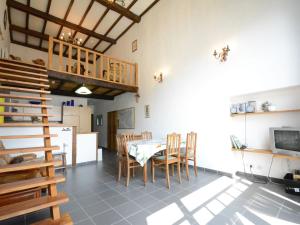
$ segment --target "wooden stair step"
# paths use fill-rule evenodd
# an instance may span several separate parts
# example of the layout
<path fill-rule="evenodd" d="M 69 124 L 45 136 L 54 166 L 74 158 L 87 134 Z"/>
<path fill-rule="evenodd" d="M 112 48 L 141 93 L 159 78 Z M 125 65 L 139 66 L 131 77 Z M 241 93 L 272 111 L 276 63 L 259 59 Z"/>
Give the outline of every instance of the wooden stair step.
<path fill-rule="evenodd" d="M 41 82 L 48 83 L 49 81 L 48 79 L 38 78 L 27 76 L 12 74 L 0 72 L 0 77 L 11 78 L 9 79 L 24 80 L 28 80 L 34 82 Z"/>
<path fill-rule="evenodd" d="M 10 63 L 18 64 L 28 66 L 29 66 L 38 68 L 45 69 L 47 68 L 44 66 L 32 63 L 20 61 L 16 60 L 8 59 L 1 58 L 0 61 L 2 61 Z"/>
<path fill-rule="evenodd" d="M 40 187 L 52 184 L 60 183 L 65 181 L 65 177 L 62 175 L 57 175 L 59 176 L 51 177 L 41 177 L 29 179 L 22 180 L 14 182 L 12 182 L 4 184 L 0 184 L 0 195 L 11 193 L 15 192 L 29 189 L 37 187 Z"/>
<path fill-rule="evenodd" d="M 36 93 L 45 94 L 49 94 L 52 92 L 48 91 L 41 90 L 26 88 L 21 88 L 17 87 L 5 86 L 0 85 L 0 89 L 5 90 L 19 92 L 23 92 Z"/>
<path fill-rule="evenodd" d="M 15 139 L 30 139 L 39 138 L 43 138 L 58 137 L 58 134 L 51 134 L 49 135 L 16 135 L 4 136 L 0 136 L 0 140 Z"/>
<path fill-rule="evenodd" d="M 3 112 L 1 113 L 0 111 L 0 116 L 26 116 L 30 117 L 34 116 L 39 117 L 53 117 L 60 116 L 60 114 L 49 114 L 33 113 L 21 113 L 7 112 Z"/>
<path fill-rule="evenodd" d="M 40 73 L 46 74 L 47 72 L 47 71 L 44 67 L 43 69 L 41 68 L 37 68 L 27 65 L 15 64 L 15 63 L 0 61 L 0 67 L 10 68 L 19 70 L 23 71 L 27 71 L 31 72 Z"/>
<path fill-rule="evenodd" d="M 58 123 L 21 123 L 23 122 L 16 123 L 12 123 L 8 122 L 10 123 L 4 123 L 0 124 L 0 127 L 62 127 L 65 125 Z"/>
<path fill-rule="evenodd" d="M 0 93 L 0 98 L 18 99 L 34 100 L 41 100 L 50 101 L 53 99 L 44 97 L 32 96 L 24 96 L 20 95 L 6 94 Z"/>
<path fill-rule="evenodd" d="M 30 225 L 73 225 L 72 219 L 71 216 L 67 213 L 66 213 L 62 215 L 60 219 L 56 220 L 54 220 L 49 218 L 32 224 Z"/>
<path fill-rule="evenodd" d="M 22 215 L 36 211 L 54 206 L 62 204 L 68 202 L 68 198 L 66 194 L 64 193 L 58 193 L 58 195 L 54 197 L 50 196 L 47 196 L 28 200 L 0 207 L 0 220 L 3 220 Z"/>
<path fill-rule="evenodd" d="M 24 76 L 34 77 L 43 78 L 48 78 L 48 75 L 47 74 L 43 74 L 37 73 L 26 71 L 22 71 L 10 68 L 0 67 L 0 71 L 2 72 L 14 74 Z"/>
<path fill-rule="evenodd" d="M 38 108 L 52 108 L 52 106 L 50 105 L 33 104 L 17 103 L 3 102 L 0 102 L 0 106 L 15 107 L 23 107 Z"/>
<path fill-rule="evenodd" d="M 20 86 L 30 87 L 37 88 L 48 88 L 51 87 L 47 84 L 42 84 L 30 82 L 24 81 L 13 80 L 0 78 L 0 83 L 3 84 L 10 84 Z"/>
<path fill-rule="evenodd" d="M 39 147 L 23 148 L 18 148 L 10 149 L 0 150 L 0 155 L 16 154 L 19 153 L 27 153 L 40 152 L 45 151 L 43 152 L 50 151 L 58 150 L 61 148 L 58 146 L 51 146 L 49 147 Z"/>
<path fill-rule="evenodd" d="M 42 168 L 52 166 L 58 166 L 62 165 L 62 164 L 61 160 L 54 160 L 50 161 L 40 160 L 41 161 L 24 162 L 17 164 L 9 164 L 4 166 L 0 166 L 0 173 L 14 172 L 17 171 L 28 170 Z"/>

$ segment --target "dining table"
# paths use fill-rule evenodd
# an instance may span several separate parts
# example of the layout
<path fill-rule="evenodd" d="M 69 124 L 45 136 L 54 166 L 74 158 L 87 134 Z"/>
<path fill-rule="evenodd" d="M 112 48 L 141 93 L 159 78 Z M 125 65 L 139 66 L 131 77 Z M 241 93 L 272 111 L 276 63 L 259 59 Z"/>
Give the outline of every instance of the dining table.
<path fill-rule="evenodd" d="M 147 161 L 153 156 L 157 153 L 166 149 L 166 139 L 150 139 L 148 140 L 138 140 L 128 141 L 127 144 L 128 154 L 133 157 L 134 157 L 137 162 L 143 167 L 144 179 L 145 185 L 147 181 Z M 181 148 L 185 147 L 185 141 L 181 141 Z"/>

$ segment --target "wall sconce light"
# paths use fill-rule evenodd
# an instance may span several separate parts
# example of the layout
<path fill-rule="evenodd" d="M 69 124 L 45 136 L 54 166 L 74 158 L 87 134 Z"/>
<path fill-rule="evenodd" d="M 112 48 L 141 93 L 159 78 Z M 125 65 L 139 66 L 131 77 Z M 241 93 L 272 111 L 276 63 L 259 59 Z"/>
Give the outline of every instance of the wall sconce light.
<path fill-rule="evenodd" d="M 154 80 L 158 82 L 158 83 L 162 83 L 163 81 L 163 74 L 161 71 L 161 74 L 160 72 L 158 76 L 155 72 L 154 76 Z"/>
<path fill-rule="evenodd" d="M 230 50 L 228 44 L 226 47 L 222 48 L 222 51 L 218 53 L 215 49 L 213 55 L 213 56 L 221 62 L 223 62 L 227 61 L 228 53 Z"/>

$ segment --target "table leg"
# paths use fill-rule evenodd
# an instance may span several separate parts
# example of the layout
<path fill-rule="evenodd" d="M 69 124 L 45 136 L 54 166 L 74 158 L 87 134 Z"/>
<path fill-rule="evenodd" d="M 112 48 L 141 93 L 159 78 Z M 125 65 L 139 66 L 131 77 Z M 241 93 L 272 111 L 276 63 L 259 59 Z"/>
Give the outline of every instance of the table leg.
<path fill-rule="evenodd" d="M 147 180 L 147 164 L 146 162 L 143 168 L 144 181 L 144 185 L 146 186 Z"/>

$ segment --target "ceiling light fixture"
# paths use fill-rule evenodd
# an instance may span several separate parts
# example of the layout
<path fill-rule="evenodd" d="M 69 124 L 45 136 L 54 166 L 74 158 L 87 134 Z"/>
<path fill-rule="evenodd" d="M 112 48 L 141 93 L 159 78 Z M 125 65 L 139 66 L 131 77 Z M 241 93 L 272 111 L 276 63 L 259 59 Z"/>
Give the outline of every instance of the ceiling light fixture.
<path fill-rule="evenodd" d="M 108 2 L 112 4 L 113 3 L 117 3 L 124 7 L 125 7 L 125 0 L 108 0 Z"/>
<path fill-rule="evenodd" d="M 86 87 L 85 87 L 84 83 L 82 86 L 78 88 L 75 92 L 76 93 L 80 95 L 88 95 L 93 93 Z"/>
<path fill-rule="evenodd" d="M 74 38 L 73 36 L 73 32 L 71 31 L 67 33 L 68 34 L 63 33 L 60 35 L 60 39 L 66 42 L 76 45 L 81 45 L 82 43 L 82 39 L 80 38 Z"/>

